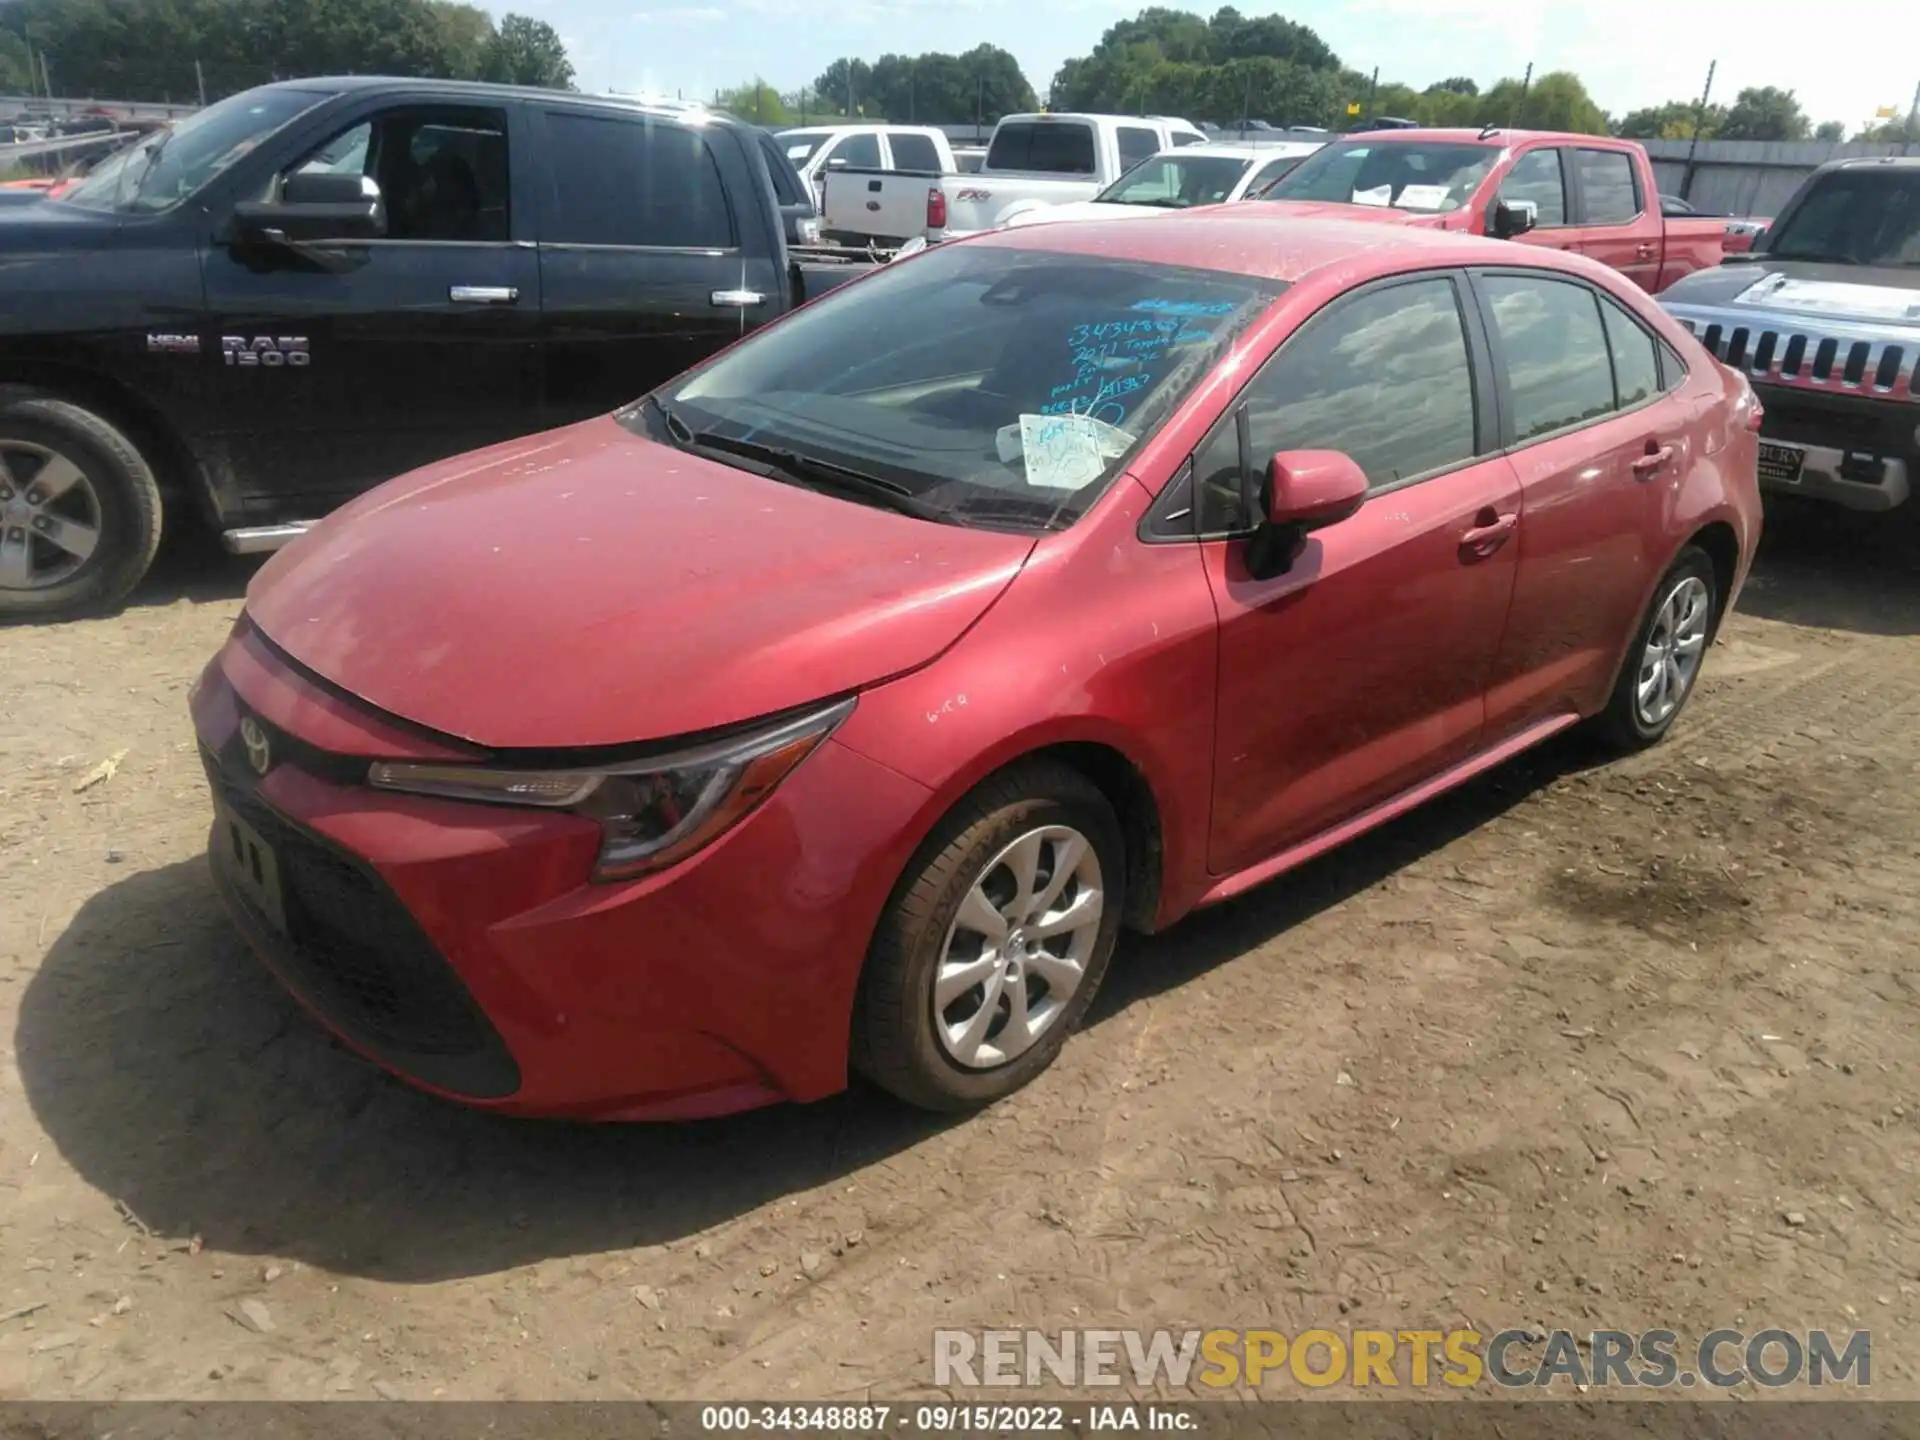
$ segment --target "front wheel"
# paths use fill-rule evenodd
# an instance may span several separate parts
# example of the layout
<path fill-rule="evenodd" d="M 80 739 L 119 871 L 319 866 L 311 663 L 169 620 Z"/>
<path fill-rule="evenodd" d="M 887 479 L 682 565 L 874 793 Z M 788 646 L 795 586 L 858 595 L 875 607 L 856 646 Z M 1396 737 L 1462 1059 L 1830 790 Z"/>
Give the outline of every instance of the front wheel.
<path fill-rule="evenodd" d="M 1124 913 L 1125 851 L 1120 827 L 1104 795 L 1077 771 L 1051 762 L 1029 761 L 993 777 L 955 807 L 916 856 L 881 921 L 863 976 L 852 1035 L 855 1066 L 893 1095 L 922 1108 L 947 1112 L 986 1105 L 1022 1087 L 1050 1064 L 1092 1002 L 1110 961 Z"/>
<path fill-rule="evenodd" d="M 1713 563 L 1702 550 L 1691 546 L 1683 550 L 1658 586 L 1649 609 L 1638 630 L 1608 706 L 1597 719 L 1597 732 L 1616 749 L 1630 751 L 1647 748 L 1664 738 L 1693 692 L 1713 632 L 1719 599 Z"/>

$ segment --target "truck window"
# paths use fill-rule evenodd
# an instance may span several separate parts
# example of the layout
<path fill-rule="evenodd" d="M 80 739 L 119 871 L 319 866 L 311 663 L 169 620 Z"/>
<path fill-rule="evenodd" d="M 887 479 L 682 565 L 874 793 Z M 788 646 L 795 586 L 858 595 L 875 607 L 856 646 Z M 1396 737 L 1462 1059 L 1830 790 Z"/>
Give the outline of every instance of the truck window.
<path fill-rule="evenodd" d="M 1589 224 L 1602 225 L 1628 223 L 1638 215 L 1641 209 L 1631 157 L 1623 152 L 1582 148 L 1575 152 L 1575 163 L 1583 201 L 1583 222 Z"/>
<path fill-rule="evenodd" d="M 604 116 L 555 110 L 546 112 L 546 130 L 551 143 L 548 160 L 555 209 L 542 226 L 546 243 L 687 248 L 729 248 L 736 242 L 720 171 L 704 139 L 692 129 L 649 116 Z"/>
<path fill-rule="evenodd" d="M 878 169 L 883 165 L 878 136 L 872 133 L 860 133 L 844 137 L 827 151 L 824 163 L 829 168 L 840 168 L 844 167 Z"/>
<path fill-rule="evenodd" d="M 1093 175 L 1097 171 L 1093 131 L 1089 125 L 1075 122 L 1016 122 L 1002 124 L 995 129 L 983 169 Z"/>
<path fill-rule="evenodd" d="M 1920 175 L 1910 169 L 1843 169 L 1830 172 L 1813 182 L 1814 186 L 1774 228 L 1765 245 L 1772 258 L 1874 266 L 1920 265 Z"/>
<path fill-rule="evenodd" d="M 1158 136 L 1153 130 L 1136 126 L 1123 125 L 1116 128 L 1121 168 L 1128 169 L 1157 153 L 1160 148 Z"/>
<path fill-rule="evenodd" d="M 1499 199 L 1509 202 L 1531 202 L 1538 207 L 1537 224 L 1541 227 L 1564 226 L 1566 222 L 1565 184 L 1561 151 L 1556 148 L 1544 148 L 1529 152 L 1520 158 L 1501 185 Z"/>
<path fill-rule="evenodd" d="M 495 108 L 415 106 L 381 112 L 329 138 L 291 169 L 289 173 L 324 171 L 365 174 L 375 180 L 386 203 L 388 239 L 422 241 L 507 242 L 511 237 L 510 195 L 506 114 Z"/>
<path fill-rule="evenodd" d="M 913 133 L 891 132 L 889 138 L 895 169 L 938 173 L 943 169 L 937 146 L 930 137 Z"/>
<path fill-rule="evenodd" d="M 778 204 L 783 205 L 810 203 L 810 198 L 805 192 L 791 162 L 786 159 L 779 146 L 772 138 L 762 133 L 759 144 L 764 155 Z"/>

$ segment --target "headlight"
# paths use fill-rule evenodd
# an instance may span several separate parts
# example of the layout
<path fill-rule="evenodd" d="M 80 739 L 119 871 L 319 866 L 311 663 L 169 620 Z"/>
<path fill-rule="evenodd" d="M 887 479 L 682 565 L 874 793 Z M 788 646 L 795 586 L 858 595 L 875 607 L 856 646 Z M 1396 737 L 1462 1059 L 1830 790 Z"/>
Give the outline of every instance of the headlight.
<path fill-rule="evenodd" d="M 512 770 L 467 765 L 377 761 L 369 767 L 368 782 L 377 788 L 495 804 L 570 810 L 598 821 L 604 835 L 593 878 L 617 881 L 669 866 L 712 842 L 751 811 L 852 712 L 851 699 L 792 720 L 723 741 L 636 761 L 582 769 Z"/>

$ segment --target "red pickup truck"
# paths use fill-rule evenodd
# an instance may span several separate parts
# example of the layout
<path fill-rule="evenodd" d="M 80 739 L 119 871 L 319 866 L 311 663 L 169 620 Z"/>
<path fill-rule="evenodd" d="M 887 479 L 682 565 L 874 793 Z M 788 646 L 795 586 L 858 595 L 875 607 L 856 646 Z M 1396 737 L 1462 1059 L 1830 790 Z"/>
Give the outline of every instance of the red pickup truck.
<path fill-rule="evenodd" d="M 1583 253 L 1625 274 L 1653 294 L 1686 275 L 1722 263 L 1725 221 L 1664 216 L 1650 161 L 1642 147 L 1630 141 L 1580 134 L 1489 129 L 1483 130 L 1399 129 L 1347 135 L 1324 146 L 1254 203 L 1278 203 L 1298 213 L 1374 217 L 1384 221 L 1463 231 Z"/>

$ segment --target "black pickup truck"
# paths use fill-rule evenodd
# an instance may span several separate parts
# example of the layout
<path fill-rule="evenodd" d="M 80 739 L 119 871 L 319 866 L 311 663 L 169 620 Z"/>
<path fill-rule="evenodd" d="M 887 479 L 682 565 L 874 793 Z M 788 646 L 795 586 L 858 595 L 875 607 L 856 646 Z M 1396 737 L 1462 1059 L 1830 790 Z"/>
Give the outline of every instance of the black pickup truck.
<path fill-rule="evenodd" d="M 210 525 L 236 553 L 273 549 L 352 496 L 417 465 L 615 409 L 764 322 L 872 267 L 790 248 L 792 196 L 805 194 L 770 135 L 725 117 L 670 112 L 612 98 L 468 83 L 353 77 L 275 83 L 228 98 L 123 150 L 56 198 L 0 191 L 0 618 L 71 613 L 121 600 L 149 567 L 165 522 Z"/>

